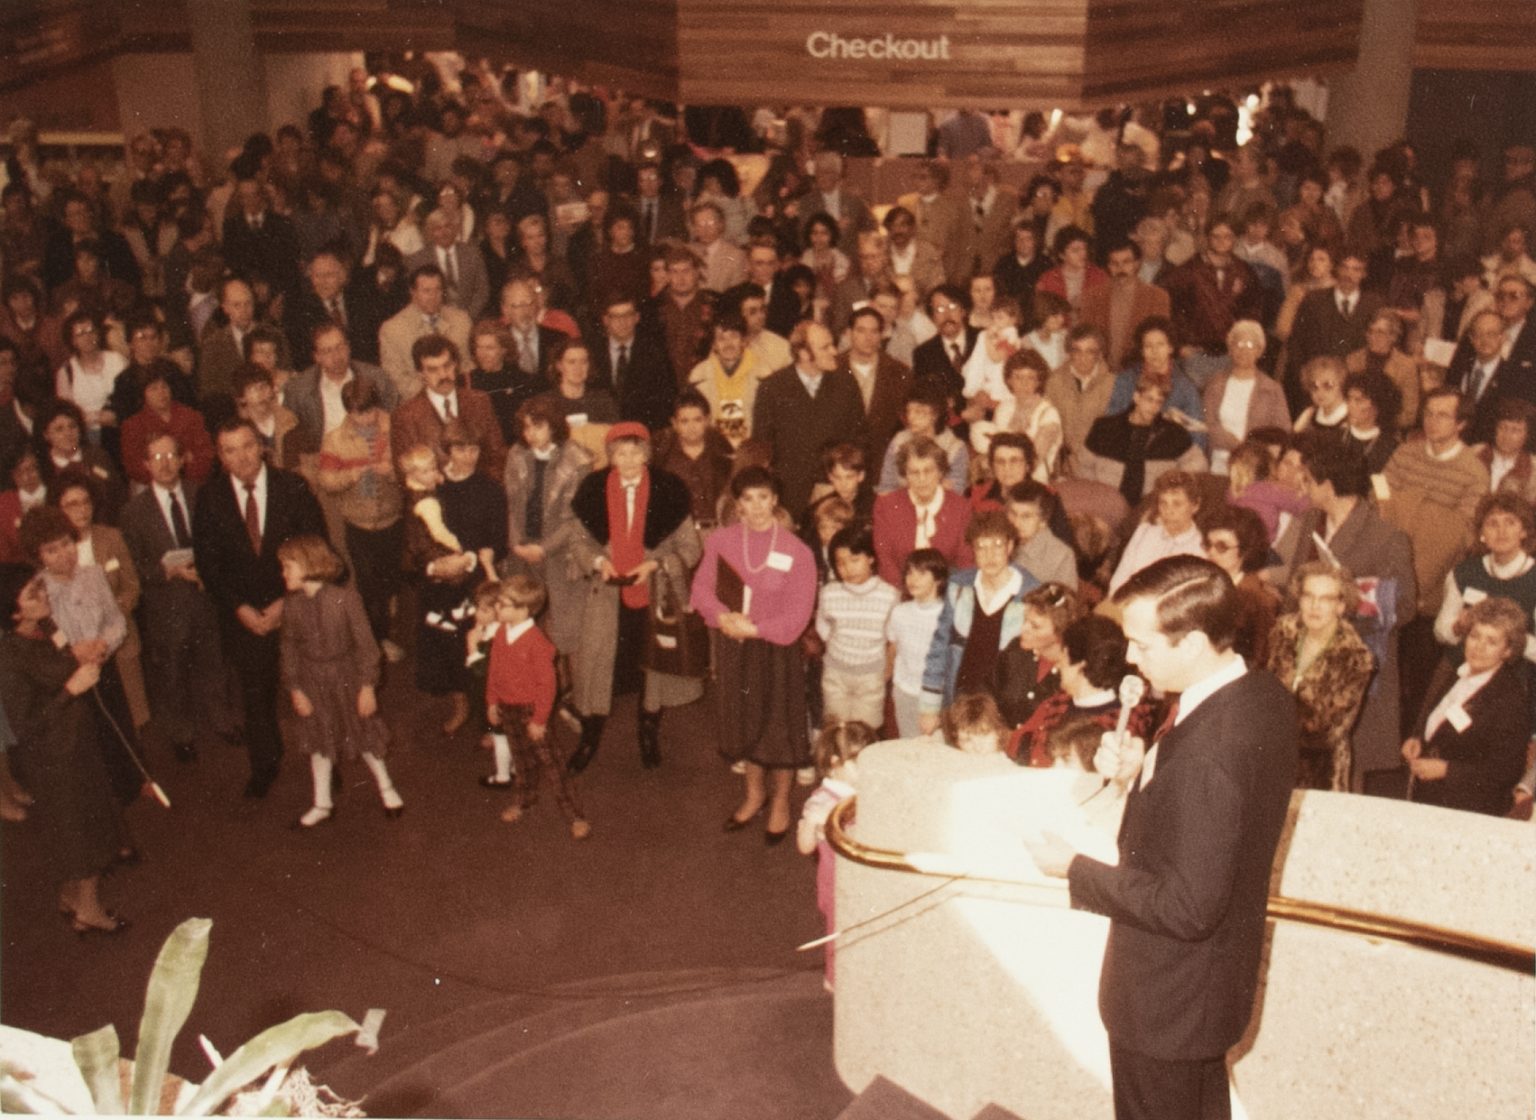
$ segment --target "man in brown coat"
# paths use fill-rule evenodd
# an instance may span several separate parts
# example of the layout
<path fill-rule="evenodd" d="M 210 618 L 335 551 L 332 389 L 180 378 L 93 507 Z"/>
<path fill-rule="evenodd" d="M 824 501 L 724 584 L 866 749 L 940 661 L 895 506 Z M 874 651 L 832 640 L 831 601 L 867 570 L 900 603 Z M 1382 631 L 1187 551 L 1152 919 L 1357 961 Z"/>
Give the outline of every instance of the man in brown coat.
<path fill-rule="evenodd" d="M 423 391 L 395 409 L 391 419 L 391 445 L 396 462 L 409 449 L 424 444 L 437 449 L 444 428 L 449 421 L 456 420 L 470 432 L 481 449 L 478 471 L 498 481 L 502 478 L 506 452 L 504 441 L 489 395 L 484 392 L 459 385 L 459 351 L 452 341 L 441 335 L 425 335 L 412 345 L 412 357 L 417 374 L 424 386 Z"/>
<path fill-rule="evenodd" d="M 1079 322 L 1096 327 L 1105 338 L 1107 346 L 1105 357 L 1111 370 L 1120 370 L 1128 358 L 1136 328 L 1146 318 L 1154 316 L 1167 317 L 1170 313 L 1170 300 L 1166 290 L 1139 279 L 1141 250 L 1133 241 L 1125 241 L 1111 247 L 1105 263 L 1112 282 L 1084 292 L 1079 309 Z"/>

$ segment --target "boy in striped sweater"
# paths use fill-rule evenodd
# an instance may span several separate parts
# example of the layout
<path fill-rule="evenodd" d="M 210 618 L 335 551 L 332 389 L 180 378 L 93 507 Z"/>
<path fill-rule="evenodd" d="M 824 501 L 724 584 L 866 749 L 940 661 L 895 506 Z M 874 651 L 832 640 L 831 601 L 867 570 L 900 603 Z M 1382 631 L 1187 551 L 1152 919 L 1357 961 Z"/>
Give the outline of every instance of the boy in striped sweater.
<path fill-rule="evenodd" d="M 828 547 L 837 579 L 828 582 L 820 592 L 816 623 L 817 634 L 825 644 L 822 690 L 825 720 L 861 721 L 878 730 L 885 722 L 885 691 L 888 674 L 885 641 L 886 623 L 900 596 L 895 588 L 875 576 L 876 557 L 870 528 L 858 523 L 837 531 Z"/>

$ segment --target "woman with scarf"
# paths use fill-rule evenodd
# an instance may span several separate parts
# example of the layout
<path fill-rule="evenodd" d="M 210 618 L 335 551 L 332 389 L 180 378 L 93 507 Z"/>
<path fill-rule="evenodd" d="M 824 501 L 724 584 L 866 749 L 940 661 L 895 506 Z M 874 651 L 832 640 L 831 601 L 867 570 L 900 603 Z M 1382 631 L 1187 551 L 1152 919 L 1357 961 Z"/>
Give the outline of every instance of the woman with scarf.
<path fill-rule="evenodd" d="M 571 505 L 581 530 L 573 535 L 568 555 L 586 584 L 579 639 L 573 659 L 573 702 L 582 723 L 580 742 L 568 765 L 573 772 L 583 771 L 596 754 L 614 695 L 639 691 L 638 734 L 643 766 L 659 767 L 661 710 L 690 703 L 702 696 L 702 680 L 645 668 L 653 617 L 671 615 L 681 619 L 688 606 L 689 580 L 701 554 L 701 541 L 690 513 L 691 501 L 686 485 L 673 475 L 650 467 L 650 432 L 639 422 L 627 421 L 611 426 L 604 441 L 611 466 L 587 475 L 577 488 Z"/>

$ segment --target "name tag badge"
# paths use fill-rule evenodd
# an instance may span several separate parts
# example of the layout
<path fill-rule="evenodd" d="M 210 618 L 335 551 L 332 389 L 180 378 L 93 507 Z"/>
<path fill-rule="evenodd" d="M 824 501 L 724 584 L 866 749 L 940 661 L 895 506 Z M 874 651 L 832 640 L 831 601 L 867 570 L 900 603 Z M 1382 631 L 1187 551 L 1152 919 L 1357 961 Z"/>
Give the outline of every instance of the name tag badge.
<path fill-rule="evenodd" d="M 588 423 L 588 414 L 584 413 L 574 413 L 566 417 L 567 424 L 569 428 L 576 428 L 584 426 Z"/>
<path fill-rule="evenodd" d="M 1472 723 L 1471 718 L 1462 706 L 1458 704 L 1449 709 L 1446 714 L 1446 719 L 1458 733 L 1464 733 Z"/>
<path fill-rule="evenodd" d="M 767 567 L 780 572 L 787 572 L 791 570 L 793 559 L 790 554 L 774 551 L 769 554 L 766 561 Z"/>
<path fill-rule="evenodd" d="M 121 566 L 120 561 L 115 558 L 109 558 L 103 566 L 106 572 L 114 572 L 119 570 Z"/>
<path fill-rule="evenodd" d="M 1470 587 L 1463 590 L 1462 594 L 1462 598 L 1464 605 L 1471 606 L 1488 598 L 1487 593 L 1480 589 Z"/>

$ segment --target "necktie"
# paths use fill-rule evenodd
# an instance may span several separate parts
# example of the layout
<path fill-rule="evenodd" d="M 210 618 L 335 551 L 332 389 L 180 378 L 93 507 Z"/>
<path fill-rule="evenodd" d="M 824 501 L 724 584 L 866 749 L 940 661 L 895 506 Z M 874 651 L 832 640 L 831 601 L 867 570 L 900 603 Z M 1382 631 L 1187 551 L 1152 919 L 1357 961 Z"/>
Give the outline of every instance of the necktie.
<path fill-rule="evenodd" d="M 1179 698 L 1175 697 L 1168 707 L 1163 719 L 1149 741 L 1148 749 L 1134 787 L 1141 790 L 1152 779 L 1156 766 L 1158 749 L 1162 740 L 1173 728 L 1179 712 Z"/>
<path fill-rule="evenodd" d="M 446 397 L 443 402 L 443 417 L 446 422 L 454 420 L 456 416 L 453 397 Z"/>
<path fill-rule="evenodd" d="M 629 363 L 628 344 L 621 344 L 619 348 L 618 358 L 615 369 L 615 379 L 616 383 L 622 383 L 627 375 Z"/>
<path fill-rule="evenodd" d="M 183 507 L 179 495 L 172 493 L 170 497 L 171 525 L 176 545 L 179 549 L 189 547 L 191 543 L 191 536 Z"/>
<path fill-rule="evenodd" d="M 644 226 L 647 241 L 654 241 L 656 230 L 656 205 L 654 200 L 647 200 L 644 204 Z"/>
<path fill-rule="evenodd" d="M 962 363 L 962 353 L 960 344 L 957 342 L 949 342 L 948 347 L 951 361 L 954 367 L 958 369 Z"/>
<path fill-rule="evenodd" d="M 456 257 L 452 248 L 442 250 L 445 264 L 445 270 L 448 286 L 456 290 L 458 281 Z"/>
<path fill-rule="evenodd" d="M 246 484 L 246 500 L 244 510 L 244 518 L 248 535 L 253 551 L 259 555 L 262 549 L 262 537 L 260 515 L 257 503 L 254 485 Z"/>
<path fill-rule="evenodd" d="M 1344 317 L 1348 318 L 1352 315 L 1354 307 L 1354 296 L 1345 296 L 1341 298 L 1341 310 Z"/>
<path fill-rule="evenodd" d="M 426 322 L 430 333 L 435 334 L 439 332 L 439 318 L 436 314 L 426 316 Z"/>
<path fill-rule="evenodd" d="M 519 334 L 517 338 L 518 354 L 518 363 L 521 370 L 531 376 L 537 374 L 537 358 L 532 340 L 528 334 Z"/>
<path fill-rule="evenodd" d="M 1479 363 L 1474 365 L 1469 378 L 1468 394 L 1475 404 L 1479 399 L 1491 375 L 1491 365 L 1487 363 Z"/>
<path fill-rule="evenodd" d="M 340 298 L 334 295 L 329 301 L 328 308 L 331 318 L 340 326 L 345 329 L 347 324 L 346 317 Z"/>

